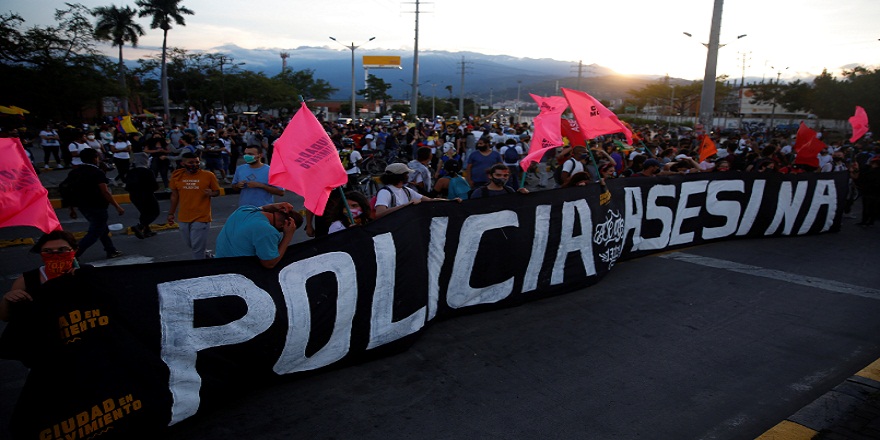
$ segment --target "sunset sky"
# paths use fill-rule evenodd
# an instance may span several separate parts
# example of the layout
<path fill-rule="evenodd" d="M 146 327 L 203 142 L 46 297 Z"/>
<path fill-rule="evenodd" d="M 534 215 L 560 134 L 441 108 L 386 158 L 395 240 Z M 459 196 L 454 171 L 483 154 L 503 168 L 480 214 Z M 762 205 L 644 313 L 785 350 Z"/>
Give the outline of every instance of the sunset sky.
<path fill-rule="evenodd" d="M 623 74 L 664 74 L 687 79 L 703 79 L 706 50 L 700 43 L 708 43 L 713 0 L 689 1 L 620 0 L 613 2 L 584 2 L 549 0 L 534 3 L 437 0 L 421 4 L 419 47 L 425 50 L 469 51 L 514 57 L 547 58 L 605 66 Z M 747 0 L 728 0 L 724 5 L 721 39 L 718 72 L 736 79 L 742 75 L 742 53 L 746 53 L 746 77 L 776 77 L 780 71 L 782 80 L 814 76 L 826 68 L 833 73 L 857 65 L 880 67 L 880 30 L 876 30 L 880 7 L 878 0 L 801 0 L 797 2 Z M 346 44 L 359 44 L 376 36 L 364 49 L 413 49 L 415 4 L 389 0 L 277 1 L 183 0 L 181 4 L 195 11 L 195 15 L 186 17 L 187 26 L 173 28 L 169 34 L 169 45 L 204 51 L 230 42 L 245 48 L 293 49 L 302 46 L 321 46 L 348 51 L 327 37 L 333 36 Z M 64 8 L 63 1 L 17 0 L 7 3 L 6 11 L 18 12 L 30 24 L 49 24 L 55 8 Z M 127 57 L 136 58 L 161 47 L 162 31 L 149 29 L 149 18 L 139 19 L 148 32 L 140 41 L 141 50 L 127 50 Z M 82 0 L 87 7 L 110 5 L 108 1 Z M 135 4 L 116 1 L 117 5 Z"/>

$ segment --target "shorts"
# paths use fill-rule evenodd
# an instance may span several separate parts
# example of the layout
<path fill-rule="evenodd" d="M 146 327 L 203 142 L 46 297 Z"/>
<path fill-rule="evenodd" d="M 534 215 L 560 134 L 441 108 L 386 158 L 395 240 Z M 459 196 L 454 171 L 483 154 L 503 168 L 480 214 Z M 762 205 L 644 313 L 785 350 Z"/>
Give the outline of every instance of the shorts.
<path fill-rule="evenodd" d="M 219 157 L 215 158 L 205 158 L 205 170 L 219 170 L 223 169 L 222 163 L 222 159 Z"/>

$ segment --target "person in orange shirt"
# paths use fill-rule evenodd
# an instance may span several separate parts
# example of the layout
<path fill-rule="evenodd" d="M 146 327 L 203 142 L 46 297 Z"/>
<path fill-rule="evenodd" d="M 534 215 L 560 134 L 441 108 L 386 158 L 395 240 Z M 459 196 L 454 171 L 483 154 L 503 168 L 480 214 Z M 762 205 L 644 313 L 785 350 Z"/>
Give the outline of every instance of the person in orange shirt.
<path fill-rule="evenodd" d="M 209 257 L 206 251 L 208 235 L 210 229 L 211 215 L 211 198 L 219 195 L 219 186 L 217 178 L 212 172 L 201 170 L 199 157 L 192 153 L 183 153 L 181 162 L 183 167 L 174 172 L 170 180 L 171 198 L 171 204 L 167 220 L 169 224 L 175 223 L 175 214 L 179 205 L 180 210 L 178 218 L 179 228 L 185 244 L 192 250 L 193 259 L 204 259 Z"/>

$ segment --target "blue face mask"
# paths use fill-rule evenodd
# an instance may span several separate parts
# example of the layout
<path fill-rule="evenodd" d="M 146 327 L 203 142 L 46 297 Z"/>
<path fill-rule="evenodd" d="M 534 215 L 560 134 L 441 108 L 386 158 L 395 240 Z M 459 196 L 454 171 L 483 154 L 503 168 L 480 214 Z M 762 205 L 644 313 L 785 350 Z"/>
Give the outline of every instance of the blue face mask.
<path fill-rule="evenodd" d="M 253 155 L 243 155 L 243 158 L 246 163 L 250 164 L 256 162 L 256 157 Z"/>

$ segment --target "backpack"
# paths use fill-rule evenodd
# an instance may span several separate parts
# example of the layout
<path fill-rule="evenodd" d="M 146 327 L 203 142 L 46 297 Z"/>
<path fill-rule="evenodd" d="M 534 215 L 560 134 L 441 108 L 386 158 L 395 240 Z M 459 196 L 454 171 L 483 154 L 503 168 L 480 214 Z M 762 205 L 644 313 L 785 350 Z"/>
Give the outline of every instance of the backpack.
<path fill-rule="evenodd" d="M 512 146 L 508 146 L 503 155 L 504 162 L 508 164 L 515 163 L 519 162 L 520 156 L 517 150 L 515 145 L 510 145 Z"/>
<path fill-rule="evenodd" d="M 349 170 L 353 168 L 353 164 L 351 162 L 350 158 L 352 151 L 346 150 L 340 150 L 339 154 L 343 166 L 345 170 Z"/>
<path fill-rule="evenodd" d="M 387 207 L 392 208 L 398 205 L 395 195 L 387 185 L 381 187 L 371 199 L 370 202 L 371 211 L 375 212 L 375 207 L 378 195 L 382 190 L 388 190 L 391 197 L 391 204 Z M 407 196 L 407 202 L 412 201 L 412 196 L 410 192 L 405 185 L 403 188 L 405 193 Z"/>
<path fill-rule="evenodd" d="M 573 158 L 570 158 L 564 162 L 555 169 L 554 172 L 553 176 L 554 180 L 558 185 L 562 185 L 563 183 L 562 177 L 561 173 L 563 172 L 564 164 L 568 162 L 569 160 L 573 160 Z"/>
<path fill-rule="evenodd" d="M 72 170 L 64 180 L 59 185 L 59 190 L 62 201 L 62 207 L 70 207 L 79 206 L 83 189 L 83 184 L 81 174 L 83 173 L 77 173 L 76 170 Z"/>
<path fill-rule="evenodd" d="M 455 178 L 450 178 L 448 189 L 447 198 L 451 200 L 457 198 L 464 200 L 469 198 L 470 186 L 464 178 L 460 176 L 453 177 Z"/>

